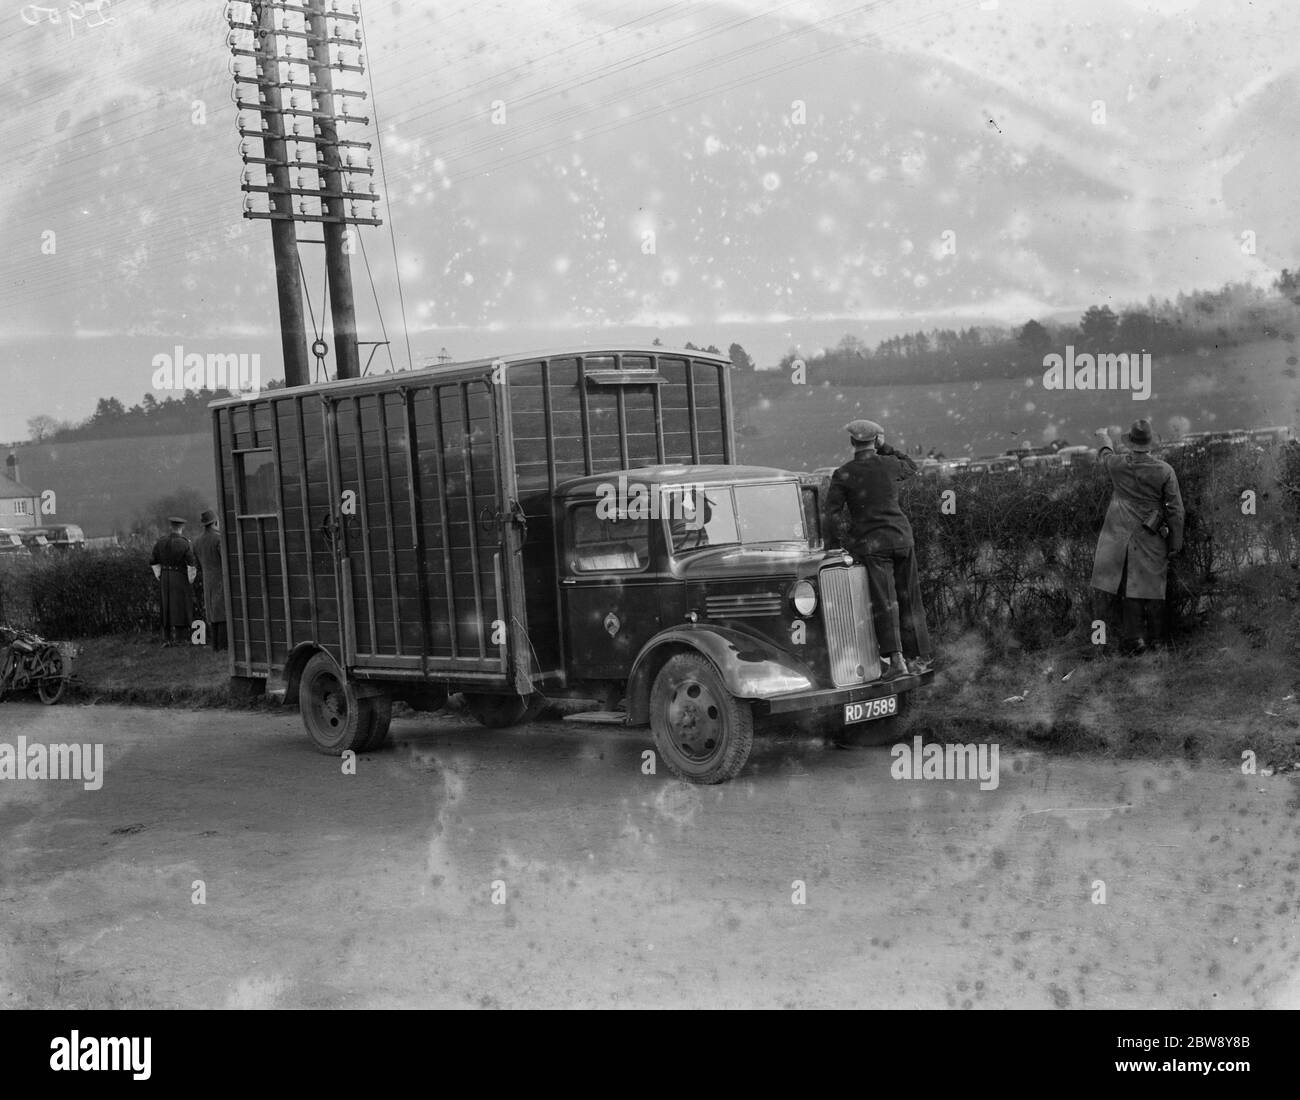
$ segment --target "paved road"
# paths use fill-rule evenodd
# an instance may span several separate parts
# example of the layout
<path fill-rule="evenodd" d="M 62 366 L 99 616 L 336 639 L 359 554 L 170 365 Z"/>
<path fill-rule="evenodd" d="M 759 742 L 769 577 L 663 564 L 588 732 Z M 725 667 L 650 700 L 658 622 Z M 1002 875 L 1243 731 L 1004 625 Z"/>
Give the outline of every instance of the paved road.
<path fill-rule="evenodd" d="M 888 747 L 837 752 L 809 739 L 762 741 L 743 776 L 725 787 L 697 788 L 641 771 L 642 735 L 549 721 L 515 731 L 486 731 L 450 717 L 395 720 L 393 747 L 360 759 L 355 776 L 310 749 L 295 715 L 4 704 L 0 705 L 0 742 L 102 742 L 105 778 L 97 792 L 76 782 L 0 779 L 0 1005 L 42 1007 L 603 1006 L 1300 1007 L 1297 912 L 1300 871 L 1300 785 L 1284 777 L 1245 777 L 1229 766 L 1100 762 L 1003 753 L 998 789 L 981 792 L 978 783 L 893 780 Z"/>

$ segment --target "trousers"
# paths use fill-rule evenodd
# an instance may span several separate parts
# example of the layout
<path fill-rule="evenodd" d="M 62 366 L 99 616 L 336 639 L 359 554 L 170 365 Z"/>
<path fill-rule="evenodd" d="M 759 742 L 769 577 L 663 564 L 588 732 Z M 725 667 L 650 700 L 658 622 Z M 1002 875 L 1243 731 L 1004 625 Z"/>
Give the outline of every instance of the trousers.
<path fill-rule="evenodd" d="M 926 623 L 914 548 L 906 548 L 855 554 L 865 565 L 877 641 L 882 654 L 901 652 L 908 658 L 931 657 L 931 646 Z"/>
<path fill-rule="evenodd" d="M 1166 609 L 1166 600 L 1157 598 L 1139 598 L 1126 596 L 1128 562 L 1126 557 L 1121 574 L 1118 593 L 1114 595 L 1098 589 L 1094 590 L 1097 600 L 1096 617 L 1112 621 L 1118 617 L 1120 625 L 1120 638 L 1123 643 L 1130 646 L 1140 641 L 1155 644 L 1162 644 L 1168 641 L 1168 627 Z"/>

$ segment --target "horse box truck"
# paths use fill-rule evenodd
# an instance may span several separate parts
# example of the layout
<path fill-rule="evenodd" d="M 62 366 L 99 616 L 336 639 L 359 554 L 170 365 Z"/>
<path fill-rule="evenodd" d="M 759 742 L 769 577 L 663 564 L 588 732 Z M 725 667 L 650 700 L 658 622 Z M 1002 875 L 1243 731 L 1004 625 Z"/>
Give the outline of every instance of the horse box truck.
<path fill-rule="evenodd" d="M 863 567 L 822 543 L 816 479 L 776 469 L 736 465 L 728 360 L 713 353 L 655 348 L 584 349 L 483 360 L 270 391 L 212 402 L 215 456 L 224 542 L 231 676 L 256 691 L 280 676 L 317 749 L 330 753 L 375 750 L 387 737 L 393 700 L 429 711 L 456 692 L 475 719 L 494 728 L 528 721 L 548 699 L 586 699 L 605 707 L 586 718 L 651 728 L 658 753 L 676 775 L 698 783 L 723 782 L 740 772 L 750 752 L 755 722 L 808 711 L 843 725 L 897 716 L 902 698 L 934 673 L 882 682 Z"/>

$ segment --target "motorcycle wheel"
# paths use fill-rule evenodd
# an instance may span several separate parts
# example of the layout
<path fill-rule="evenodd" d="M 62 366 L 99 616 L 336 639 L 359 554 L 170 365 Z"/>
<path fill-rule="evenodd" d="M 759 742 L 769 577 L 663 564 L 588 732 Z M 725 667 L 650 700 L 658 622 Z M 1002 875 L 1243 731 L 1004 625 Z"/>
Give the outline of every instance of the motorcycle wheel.
<path fill-rule="evenodd" d="M 57 703 L 64 693 L 67 683 L 67 674 L 63 654 L 55 650 L 47 654 L 45 661 L 47 673 L 37 681 L 37 692 L 42 704 L 49 705 Z"/>

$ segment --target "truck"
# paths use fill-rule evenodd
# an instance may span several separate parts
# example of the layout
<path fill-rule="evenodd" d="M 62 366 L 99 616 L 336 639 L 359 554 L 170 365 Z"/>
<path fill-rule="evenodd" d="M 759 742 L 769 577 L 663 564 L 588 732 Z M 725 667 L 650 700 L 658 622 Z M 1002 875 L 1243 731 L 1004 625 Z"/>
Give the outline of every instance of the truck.
<path fill-rule="evenodd" d="M 757 729 L 811 715 L 836 727 L 896 721 L 909 694 L 933 678 L 933 671 L 884 681 L 863 566 L 822 538 L 818 479 L 778 469 L 736 464 L 729 360 L 711 353 L 654 346 L 582 348 L 482 359 L 224 398 L 211 403 L 232 682 L 254 693 L 282 679 L 285 704 L 296 704 L 314 747 L 329 754 L 374 751 L 387 738 L 395 700 L 421 711 L 439 709 L 453 696 L 478 723 L 496 728 L 529 722 L 549 701 L 583 701 L 597 709 L 571 717 L 649 729 L 659 757 L 679 777 L 695 783 L 723 783 L 743 770 Z"/>

